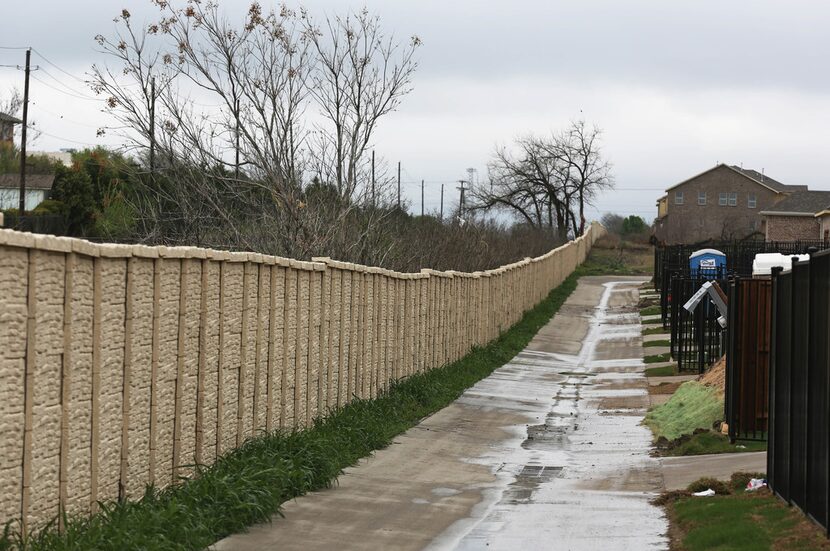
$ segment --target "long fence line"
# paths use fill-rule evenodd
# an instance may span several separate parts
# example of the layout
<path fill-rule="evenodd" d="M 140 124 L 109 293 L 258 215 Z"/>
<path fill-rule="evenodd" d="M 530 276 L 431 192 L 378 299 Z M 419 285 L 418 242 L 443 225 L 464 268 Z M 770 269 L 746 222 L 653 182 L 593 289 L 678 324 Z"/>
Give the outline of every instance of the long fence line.
<path fill-rule="evenodd" d="M 830 436 L 827 429 L 830 416 L 830 350 L 827 345 L 830 332 L 830 250 L 811 254 L 809 261 L 794 261 L 790 270 L 775 269 L 772 276 L 771 355 L 769 379 L 769 427 L 767 462 L 767 473 L 771 489 L 787 502 L 796 506 L 830 533 Z"/>
<path fill-rule="evenodd" d="M 542 256 L 483 272 L 470 273 L 427 271 L 405 274 L 321 258 L 306 262 L 256 254 L 181 247 L 94 244 L 81 240 L 1 230 L 0 240 L 0 524 L 20 518 L 25 529 L 53 520 L 61 509 L 71 514 L 94 512 L 98 502 L 140 496 L 146 484 L 167 485 L 189 472 L 189 465 L 206 464 L 262 431 L 308 427 L 314 419 L 357 398 L 372 398 L 387 389 L 392 381 L 450 363 L 498 336 L 576 269 L 604 229 L 593 224 L 585 235 Z"/>

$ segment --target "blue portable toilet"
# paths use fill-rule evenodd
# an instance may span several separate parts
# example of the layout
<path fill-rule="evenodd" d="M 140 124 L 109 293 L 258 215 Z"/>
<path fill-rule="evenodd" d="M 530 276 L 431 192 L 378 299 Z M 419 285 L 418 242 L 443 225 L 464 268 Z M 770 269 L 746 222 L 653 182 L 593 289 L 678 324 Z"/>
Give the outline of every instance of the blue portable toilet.
<path fill-rule="evenodd" d="M 726 256 L 723 252 L 713 249 L 701 249 L 691 254 L 689 258 L 690 268 L 690 272 L 693 277 L 701 277 L 711 279 L 722 277 L 726 270 Z"/>

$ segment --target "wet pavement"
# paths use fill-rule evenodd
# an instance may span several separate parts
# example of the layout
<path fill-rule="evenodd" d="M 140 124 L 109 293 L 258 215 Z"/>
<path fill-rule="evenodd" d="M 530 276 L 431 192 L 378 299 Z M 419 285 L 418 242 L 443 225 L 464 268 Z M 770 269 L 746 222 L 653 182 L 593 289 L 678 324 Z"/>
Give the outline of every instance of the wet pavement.
<path fill-rule="evenodd" d="M 637 287 L 643 279 L 629 278 L 585 277 L 560 311 L 521 354 L 464 393 L 460 399 L 397 438 L 394 444 L 346 471 L 335 488 L 310 494 L 285 505 L 284 516 L 218 543 L 216 550 L 291 549 L 485 549 L 524 550 L 667 549 L 667 523 L 662 511 L 648 502 L 663 486 L 659 461 L 649 456 L 651 432 L 640 424 L 649 402 L 642 361 L 641 334 L 637 303 Z"/>

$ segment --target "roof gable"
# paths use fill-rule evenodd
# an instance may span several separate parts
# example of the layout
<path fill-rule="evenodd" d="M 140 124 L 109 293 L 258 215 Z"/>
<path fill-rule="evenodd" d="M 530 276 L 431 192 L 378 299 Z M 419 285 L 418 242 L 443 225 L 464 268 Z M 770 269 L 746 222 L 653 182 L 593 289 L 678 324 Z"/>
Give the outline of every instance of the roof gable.
<path fill-rule="evenodd" d="M 784 184 L 755 171 L 721 163 L 679 183 L 666 189 L 667 192 L 713 171 L 721 169 L 728 169 L 746 178 L 756 184 L 771 190 L 776 193 L 792 192 L 798 190 L 806 190 L 808 186 L 792 186 Z"/>

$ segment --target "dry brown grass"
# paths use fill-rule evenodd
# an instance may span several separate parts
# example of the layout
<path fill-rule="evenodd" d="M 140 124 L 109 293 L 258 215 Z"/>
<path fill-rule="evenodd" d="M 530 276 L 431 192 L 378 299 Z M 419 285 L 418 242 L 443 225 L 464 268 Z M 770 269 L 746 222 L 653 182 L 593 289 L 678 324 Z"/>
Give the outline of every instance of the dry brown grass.
<path fill-rule="evenodd" d="M 720 360 L 701 376 L 697 379 L 703 384 L 718 389 L 722 392 L 725 392 L 725 368 L 726 360 L 724 355 Z"/>

